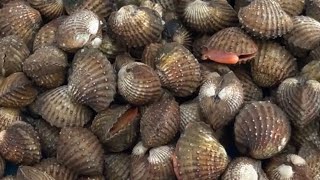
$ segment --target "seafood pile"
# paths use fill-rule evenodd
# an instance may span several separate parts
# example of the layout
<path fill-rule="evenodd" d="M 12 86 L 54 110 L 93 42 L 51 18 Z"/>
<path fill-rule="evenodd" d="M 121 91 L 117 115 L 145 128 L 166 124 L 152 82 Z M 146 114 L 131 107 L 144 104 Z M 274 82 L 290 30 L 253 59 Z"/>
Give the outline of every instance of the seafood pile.
<path fill-rule="evenodd" d="M 210 179 L 233 180 L 320 180 L 320 0 L 49 0 L 0 0 L 0 180 L 141 180 L 148 179 L 175 180 L 205 180 Z M 7 173 L 11 167 L 17 168 L 13 172 Z"/>

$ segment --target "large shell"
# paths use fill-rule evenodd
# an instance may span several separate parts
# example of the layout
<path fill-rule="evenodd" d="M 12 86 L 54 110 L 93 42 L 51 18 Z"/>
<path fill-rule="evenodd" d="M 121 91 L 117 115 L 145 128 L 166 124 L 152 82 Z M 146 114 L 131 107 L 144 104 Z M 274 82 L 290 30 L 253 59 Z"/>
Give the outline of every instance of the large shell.
<path fill-rule="evenodd" d="M 21 107 L 26 106 L 30 104 L 34 101 L 36 97 L 38 92 L 37 91 L 33 86 L 31 82 L 26 76 L 25 74 L 21 72 L 17 72 L 12 74 L 3 80 L 3 81 L 0 86 L 0 106 L 9 107 Z"/>
<path fill-rule="evenodd" d="M 174 43 L 169 43 L 162 47 L 158 54 L 155 60 L 157 72 L 160 78 L 163 87 L 167 88 L 177 96 L 181 96 L 181 97 L 190 95 L 195 92 L 199 85 L 201 80 L 200 73 L 200 66 L 197 60 L 188 49 L 181 45 Z"/>
<path fill-rule="evenodd" d="M 14 108 L 10 108 L 0 107 L 0 132 L 7 129 L 9 127 L 15 122 L 18 121 L 22 121 L 23 119 L 23 115 L 22 117 L 20 109 Z"/>
<path fill-rule="evenodd" d="M 314 180 L 319 180 L 320 178 L 320 150 L 312 147 L 310 146 L 308 146 L 304 145 L 299 151 L 299 156 L 300 156 L 305 159 L 305 160 L 309 167 L 311 171 L 312 176 Z"/>
<path fill-rule="evenodd" d="M 127 5 L 120 8 L 117 12 L 113 12 L 110 16 L 108 20 L 108 24 L 112 32 L 116 39 L 131 47 L 135 47 L 147 45 L 158 40 L 160 36 L 163 29 L 162 21 L 160 15 L 155 11 L 148 8 L 142 7 L 138 7 L 134 5 Z"/>
<path fill-rule="evenodd" d="M 292 138 L 295 143 L 297 147 L 301 147 L 307 145 L 307 144 L 313 146 L 318 147 L 316 148 L 320 149 L 320 122 L 318 117 L 317 119 L 309 124 L 303 128 L 294 128 L 293 131 Z"/>
<path fill-rule="evenodd" d="M 0 40 L 0 66 L 1 70 L 0 75 L 4 76 L 8 76 L 13 73 L 22 71 L 22 64 L 25 59 L 29 56 L 30 52 L 27 46 L 26 45 L 19 37 L 15 36 L 7 36 L 1 39 Z"/>
<path fill-rule="evenodd" d="M 67 92 L 67 86 L 62 86 L 55 89 L 46 92 L 39 96 L 36 101 L 36 110 L 39 115 L 48 122 L 52 125 L 57 127 L 74 126 L 84 126 L 91 119 L 93 112 L 87 107 L 73 102 Z"/>
<path fill-rule="evenodd" d="M 113 98 L 116 92 L 116 85 L 115 74 L 111 65 L 107 58 L 104 55 L 104 54 L 97 49 L 82 49 L 76 53 L 73 63 L 72 68 L 72 72 L 69 77 L 68 89 L 71 97 L 74 101 L 81 104 L 85 104 L 89 106 L 98 112 L 106 109 L 113 100 Z"/>
<path fill-rule="evenodd" d="M 121 68 L 118 74 L 118 91 L 129 103 L 137 105 L 141 105 L 145 104 L 150 103 L 159 99 L 162 91 L 160 79 L 156 72 L 149 66 L 143 63 L 138 62 L 134 62 L 126 65 Z"/>
<path fill-rule="evenodd" d="M 251 61 L 251 71 L 253 78 L 254 82 L 258 85 L 262 87 L 269 87 L 274 86 L 278 84 L 286 78 L 294 76 L 297 72 L 297 65 L 296 60 L 285 48 L 278 44 L 274 42 L 270 41 L 259 42 L 259 50 L 254 60 Z"/>
<path fill-rule="evenodd" d="M 57 87 L 61 85 L 65 82 L 65 77 L 67 69 L 68 62 L 66 53 L 59 49 L 53 46 L 48 46 L 46 47 L 42 47 L 38 49 L 23 62 L 23 70 L 25 74 L 29 77 L 39 86 L 46 88 L 53 88 Z"/>
<path fill-rule="evenodd" d="M 282 9 L 279 3 L 273 0 L 256 0 L 251 2 L 248 6 L 242 7 L 239 11 L 238 15 L 240 23 L 242 24 L 245 29 L 251 33 L 256 36 L 267 38 L 275 38 L 283 35 L 290 31 L 293 27 L 293 23 L 290 16 Z"/>
<path fill-rule="evenodd" d="M 291 133 L 291 129 L 289 121 L 286 115 L 279 107 L 272 103 L 267 101 L 259 101 L 246 104 L 236 117 L 236 120 L 234 125 L 235 139 L 238 150 L 242 153 L 244 153 L 256 159 L 266 159 L 271 157 L 281 151 L 286 145 L 289 140 Z"/>
<path fill-rule="evenodd" d="M 130 155 L 125 153 L 117 153 L 113 154 L 107 154 L 105 157 L 105 176 L 107 180 L 110 180 L 129 179 L 130 175 Z"/>
<path fill-rule="evenodd" d="M 281 108 L 286 112 L 289 118 L 293 123 L 295 125 L 301 128 L 303 128 L 317 117 L 320 111 L 320 82 L 313 80 L 308 80 L 304 78 L 298 77 L 293 78 L 289 78 L 283 81 L 280 85 L 277 91 L 277 99 Z"/>
<path fill-rule="evenodd" d="M 200 121 L 202 121 L 204 117 L 203 117 L 200 106 L 198 98 L 195 99 L 184 103 L 183 102 L 180 106 L 180 132 L 183 132 L 188 124 L 191 122 Z"/>
<path fill-rule="evenodd" d="M 233 119 L 240 109 L 243 103 L 244 96 L 243 91 L 242 85 L 238 79 L 232 71 L 228 73 L 220 76 L 218 73 L 214 73 L 207 75 L 209 76 L 200 88 L 199 97 L 200 106 L 204 116 L 207 123 L 211 125 L 214 130 L 219 129 L 226 125 Z"/>
<path fill-rule="evenodd" d="M 17 172 L 16 180 L 55 180 L 55 178 L 54 178 L 48 174 L 39 170 L 36 168 L 29 166 L 20 166 Z"/>
<path fill-rule="evenodd" d="M 139 124 L 139 120 L 140 116 L 137 107 L 132 107 L 129 105 L 125 106 L 119 106 L 108 108 L 108 109 L 97 114 L 97 115 L 93 121 L 91 127 L 92 132 L 98 137 L 101 143 L 105 146 L 108 151 L 119 152 L 124 150 L 132 146 L 136 139 L 138 134 L 139 128 L 138 129 Z"/>
<path fill-rule="evenodd" d="M 110 1 L 111 0 L 63 0 L 63 3 L 66 10 L 68 14 L 72 14 L 75 13 L 80 10 L 84 10 L 85 9 L 90 10 L 98 15 L 103 18 L 108 16 L 111 13 L 112 9 L 112 5 Z"/>
<path fill-rule="evenodd" d="M 320 72 L 319 70 L 320 66 L 320 59 L 318 60 L 314 60 L 310 62 L 303 67 L 301 71 L 301 75 L 306 78 L 309 79 L 320 81 Z"/>
<path fill-rule="evenodd" d="M 7 160 L 19 164 L 28 165 L 36 163 L 40 161 L 41 155 L 41 149 L 38 135 L 32 126 L 22 121 L 19 121 L 14 123 L 6 130 L 0 132 L 0 152 L 3 157 Z"/>
<path fill-rule="evenodd" d="M 186 128 L 184 132 L 178 141 L 176 147 L 174 161 L 174 167 L 176 175 L 179 180 L 186 179 L 197 179 L 201 180 L 208 179 L 217 179 L 224 171 L 227 167 L 228 163 L 228 157 L 226 152 L 223 146 L 219 143 L 214 134 L 212 130 L 209 126 L 202 122 L 191 122 Z"/>
<path fill-rule="evenodd" d="M 57 154 L 57 160 L 68 168 L 76 172 L 81 175 L 86 175 L 90 176 L 97 175 L 101 175 L 103 171 L 103 154 L 104 152 L 102 146 L 99 142 L 98 138 L 91 132 L 87 129 L 80 127 L 66 127 L 61 130 L 58 143 Z"/>
<path fill-rule="evenodd" d="M 103 35 L 103 36 L 101 44 L 99 48 L 106 56 L 108 58 L 115 59 L 117 55 L 124 53 L 126 49 L 120 42 L 112 38 L 108 36 L 110 35 L 104 34 Z"/>
<path fill-rule="evenodd" d="M 60 16 L 64 13 L 64 5 L 62 0 L 49 0 L 51 1 L 45 0 L 27 0 L 31 6 L 39 11 L 43 16 L 47 18 L 52 19 L 56 18 Z"/>

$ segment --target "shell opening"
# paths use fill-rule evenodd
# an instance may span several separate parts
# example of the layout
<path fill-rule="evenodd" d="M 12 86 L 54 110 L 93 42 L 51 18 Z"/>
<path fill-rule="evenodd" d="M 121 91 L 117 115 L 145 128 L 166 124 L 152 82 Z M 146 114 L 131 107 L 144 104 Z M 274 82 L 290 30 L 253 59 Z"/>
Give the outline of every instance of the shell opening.
<path fill-rule="evenodd" d="M 110 130 L 110 133 L 113 134 L 117 133 L 119 131 L 124 127 L 131 122 L 137 117 L 138 113 L 138 108 L 136 107 L 134 107 L 129 109 L 122 115 L 121 115 L 117 122 L 116 122 Z"/>

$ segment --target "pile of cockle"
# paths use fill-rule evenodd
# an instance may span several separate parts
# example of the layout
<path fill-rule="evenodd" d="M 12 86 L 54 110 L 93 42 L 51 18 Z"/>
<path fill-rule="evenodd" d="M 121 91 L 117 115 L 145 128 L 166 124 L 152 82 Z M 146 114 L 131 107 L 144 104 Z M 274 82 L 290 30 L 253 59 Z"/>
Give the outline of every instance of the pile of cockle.
<path fill-rule="evenodd" d="M 170 179 L 192 180 L 203 179 L 242 180 L 320 180 L 320 44 L 320 0 L 122 0 L 0 0 L 0 178 L 24 180 L 83 180 Z M 7 162 L 18 165 L 17 173 L 13 175 L 4 174 Z"/>

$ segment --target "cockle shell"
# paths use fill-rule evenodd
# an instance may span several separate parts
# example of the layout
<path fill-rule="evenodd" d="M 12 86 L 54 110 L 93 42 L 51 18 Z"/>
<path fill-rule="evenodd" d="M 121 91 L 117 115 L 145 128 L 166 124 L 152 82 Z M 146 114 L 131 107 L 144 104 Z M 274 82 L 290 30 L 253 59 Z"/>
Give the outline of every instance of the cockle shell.
<path fill-rule="evenodd" d="M 109 16 L 112 10 L 112 3 L 109 1 L 111 0 L 61 0 L 59 1 L 63 1 L 64 6 L 68 14 L 70 15 L 84 9 L 90 10 L 98 15 L 102 18 Z"/>
<path fill-rule="evenodd" d="M 10 108 L 0 107 L 0 132 L 7 129 L 9 127 L 15 122 L 18 121 L 22 121 L 23 119 L 23 117 L 21 113 L 20 109 L 16 108 Z"/>
<path fill-rule="evenodd" d="M 141 1 L 140 6 L 141 7 L 145 7 L 153 10 L 157 12 L 161 18 L 163 15 L 163 11 L 164 11 L 161 5 L 157 3 L 150 0 L 141 0 L 143 1 L 139 0 Z"/>
<path fill-rule="evenodd" d="M 16 180 L 55 180 L 55 178 L 54 178 L 48 174 L 39 170 L 36 168 L 29 166 L 20 166 L 17 172 Z"/>
<path fill-rule="evenodd" d="M 196 37 L 193 42 L 192 46 L 192 50 L 193 54 L 197 59 L 201 59 L 203 48 L 206 43 L 207 43 L 211 36 L 210 36 L 206 34 L 199 37 Z"/>
<path fill-rule="evenodd" d="M 120 42 L 115 39 L 111 38 L 109 35 L 105 34 L 103 34 L 103 36 L 101 44 L 99 48 L 99 50 L 103 52 L 106 56 L 109 59 L 115 59 L 117 55 L 124 53 L 126 49 Z"/>
<path fill-rule="evenodd" d="M 301 147 L 305 145 L 309 145 L 317 147 L 319 150 L 320 148 L 320 125 L 319 118 L 318 118 L 307 125 L 305 127 L 301 128 L 294 127 L 293 130 L 292 139 L 295 144 L 297 147 Z"/>
<path fill-rule="evenodd" d="M 168 42 L 175 42 L 179 44 L 183 45 L 188 48 L 189 46 L 190 48 L 192 40 L 191 35 L 189 32 L 183 25 L 179 20 L 173 19 L 174 20 L 167 21 L 165 24 L 164 29 L 162 33 L 163 38 Z"/>
<path fill-rule="evenodd" d="M 181 104 L 180 107 L 180 132 L 182 133 L 185 129 L 187 125 L 191 122 L 200 121 L 202 121 L 204 118 L 201 111 L 199 100 L 198 98 L 192 100 Z"/>
<path fill-rule="evenodd" d="M 176 10 L 176 8 L 178 1 L 176 0 L 152 0 L 152 1 L 157 3 L 161 5 L 162 6 L 164 10 L 168 10 L 172 11 Z"/>
<path fill-rule="evenodd" d="M 300 156 L 305 159 L 305 160 L 311 171 L 311 174 L 314 180 L 319 180 L 320 178 L 320 150 L 310 146 L 305 145 L 301 147 L 299 151 L 299 156 Z"/>
<path fill-rule="evenodd" d="M 320 66 L 320 62 L 317 58 L 317 60 L 314 60 L 310 62 L 303 67 L 301 71 L 301 76 L 305 77 L 306 78 L 311 80 L 315 80 L 320 81 L 320 72 L 319 70 Z"/>
<path fill-rule="evenodd" d="M 157 43 L 152 43 L 148 45 L 144 48 L 144 50 L 142 56 L 141 62 L 146 64 L 153 68 L 154 70 L 155 68 L 155 59 L 159 50 L 161 49 L 162 45 L 163 44 Z"/>
<path fill-rule="evenodd" d="M 119 72 L 122 67 L 130 63 L 136 62 L 136 59 L 132 57 L 129 53 L 125 52 L 127 53 L 117 55 L 113 64 L 114 68 L 117 71 L 115 72 Z"/>
<path fill-rule="evenodd" d="M 27 0 L 28 3 L 34 8 L 38 10 L 41 14 L 43 16 L 47 18 L 52 19 L 56 18 L 60 16 L 64 13 L 64 5 L 62 0 L 53 0 L 47 1 L 49 0 Z"/>
<path fill-rule="evenodd" d="M 295 16 L 299 15 L 303 12 L 305 5 L 305 1 L 311 1 L 309 0 L 276 0 L 280 5 L 281 7 L 285 12 L 291 16 Z"/>
<path fill-rule="evenodd" d="M 98 176 L 81 176 L 76 180 L 105 180 L 104 176 L 100 175 L 96 175 Z"/>
<path fill-rule="evenodd" d="M 6 176 L 0 179 L 3 180 L 16 180 L 16 177 L 11 175 L 7 175 L 9 176 Z"/>
<path fill-rule="evenodd" d="M 0 177 L 3 177 L 4 174 L 6 169 L 4 168 L 6 168 L 6 164 L 5 159 L 3 159 L 0 155 Z"/>
<path fill-rule="evenodd" d="M 105 175 L 106 179 L 111 180 L 125 179 L 129 179 L 130 175 L 130 155 L 126 153 L 115 153 L 113 154 L 109 154 L 105 155 Z"/>
<path fill-rule="evenodd" d="M 306 0 L 306 15 L 312 18 L 313 18 L 318 21 L 320 20 L 320 1 L 318 0 Z"/>

